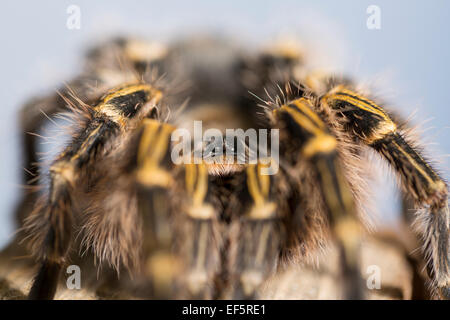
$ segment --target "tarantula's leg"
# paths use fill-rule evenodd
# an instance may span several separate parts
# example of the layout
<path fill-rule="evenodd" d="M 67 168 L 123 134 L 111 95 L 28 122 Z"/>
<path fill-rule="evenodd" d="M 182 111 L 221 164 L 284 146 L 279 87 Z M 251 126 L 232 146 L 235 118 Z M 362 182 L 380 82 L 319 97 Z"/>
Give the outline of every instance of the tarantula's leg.
<path fill-rule="evenodd" d="M 442 179 L 424 159 L 418 150 L 408 143 L 397 128 L 397 126 L 383 109 L 372 101 L 342 86 L 337 86 L 322 98 L 322 104 L 331 108 L 344 118 L 348 131 L 376 150 L 393 166 L 400 176 L 404 189 L 412 196 L 419 207 L 429 206 L 430 214 L 425 211 L 420 211 L 418 216 L 422 234 L 425 242 L 424 248 L 428 261 L 428 274 L 435 282 L 441 298 L 450 299 L 450 253 L 449 239 L 450 217 L 448 206 L 448 187 Z"/>
<path fill-rule="evenodd" d="M 161 92 L 146 84 L 133 84 L 114 89 L 104 96 L 92 110 L 92 118 L 86 125 L 74 138 L 71 144 L 62 151 L 50 167 L 50 184 L 48 193 L 44 196 L 27 221 L 27 228 L 30 233 L 32 250 L 41 260 L 42 266 L 35 278 L 29 295 L 30 299 L 51 299 L 55 294 L 59 272 L 66 259 L 66 255 L 70 246 L 72 234 L 72 193 L 79 181 L 92 182 L 90 174 L 94 174 L 96 162 L 104 154 L 102 147 L 122 131 L 127 130 L 132 123 L 139 120 L 161 97 Z"/>
<path fill-rule="evenodd" d="M 78 104 L 76 100 L 81 100 L 88 104 L 95 102 L 105 90 L 123 83 L 134 81 L 142 76 L 148 70 L 151 63 L 155 63 L 165 54 L 166 50 L 163 46 L 134 39 L 119 38 L 108 41 L 100 46 L 91 49 L 86 55 L 86 60 L 83 72 L 58 90 L 58 92 L 44 96 L 30 99 L 20 110 L 19 125 L 21 133 L 21 145 L 23 157 L 23 167 L 27 169 L 23 171 L 22 182 L 28 186 L 36 186 L 38 182 L 38 169 L 37 147 L 38 139 L 37 135 L 48 120 L 57 113 L 63 111 L 68 103 Z M 30 211 L 35 199 L 36 192 L 26 189 L 24 194 L 16 209 L 16 217 L 20 225 Z M 129 70 L 123 68 L 127 66 Z"/>
<path fill-rule="evenodd" d="M 173 285 L 180 268 L 180 260 L 172 253 L 173 241 L 173 232 L 171 228 L 171 203 L 170 190 L 176 186 L 172 176 L 169 156 L 170 134 L 174 129 L 171 125 L 151 119 L 144 119 L 142 132 L 140 138 L 137 159 L 137 166 L 136 177 L 138 184 L 138 206 L 140 214 L 143 219 L 143 248 L 145 263 L 145 273 L 151 282 L 154 298 L 165 299 L 173 297 Z"/>
<path fill-rule="evenodd" d="M 362 228 L 356 217 L 356 210 L 352 194 L 340 166 L 337 151 L 337 140 L 330 134 L 321 118 L 313 111 L 311 102 L 303 97 L 280 107 L 274 111 L 277 122 L 286 136 L 286 143 L 295 151 L 300 150 L 300 156 L 309 161 L 315 172 L 322 195 L 324 204 L 329 216 L 329 220 L 333 233 L 337 240 L 341 251 L 341 260 L 345 292 L 345 298 L 358 299 L 363 297 L 362 286 L 359 269 L 359 247 L 361 239 Z"/>
<path fill-rule="evenodd" d="M 23 170 L 22 182 L 28 186 L 36 186 L 39 182 L 38 148 L 39 134 L 45 125 L 54 115 L 67 109 L 67 105 L 78 105 L 80 100 L 88 104 L 95 103 L 104 91 L 121 83 L 109 84 L 101 75 L 93 72 L 81 75 L 75 78 L 55 93 L 40 97 L 33 98 L 24 105 L 20 112 L 20 121 L 19 125 L 21 133 L 21 145 L 23 158 L 23 167 L 27 170 Z M 34 190 L 26 189 L 16 209 L 16 217 L 20 225 L 31 209 L 36 198 L 36 193 Z"/>
<path fill-rule="evenodd" d="M 28 186 L 36 186 L 38 183 L 38 176 L 39 172 L 37 155 L 38 153 L 37 147 L 38 139 L 37 135 L 41 130 L 47 120 L 58 112 L 62 111 L 67 103 L 62 96 L 67 96 L 67 99 L 70 99 L 67 90 L 62 90 L 61 95 L 56 93 L 42 97 L 34 98 L 27 102 L 20 110 L 19 125 L 21 137 L 21 144 L 23 160 L 23 168 L 27 169 L 23 171 L 22 178 L 22 182 Z M 34 190 L 26 189 L 16 209 L 16 218 L 21 225 L 23 220 L 31 210 L 36 197 Z M 72 88 L 77 88 L 78 80 L 77 78 L 68 85 Z"/>
<path fill-rule="evenodd" d="M 208 171 L 205 164 L 185 164 L 183 186 L 178 189 L 170 171 L 170 162 L 169 153 L 170 135 L 174 129 L 171 125 L 161 123 L 155 120 L 145 119 L 138 154 L 138 163 L 137 180 L 140 186 L 139 206 L 144 218 L 144 249 L 147 255 L 146 260 L 146 272 L 152 282 L 155 296 L 159 298 L 212 298 L 213 292 L 213 278 L 218 270 L 219 258 L 216 210 L 204 200 L 208 194 Z M 180 204 L 173 204 L 174 193 L 180 193 L 177 197 L 185 200 Z"/>
<path fill-rule="evenodd" d="M 187 193 L 188 200 L 184 210 L 183 229 L 181 233 L 183 237 L 180 241 L 180 246 L 179 250 L 183 253 L 183 260 L 186 266 L 186 270 L 181 281 L 182 289 L 187 292 L 189 298 L 203 298 L 211 299 L 215 293 L 214 278 L 219 271 L 220 263 L 220 256 L 219 251 L 222 243 L 218 230 L 218 214 L 216 209 L 208 202 L 209 190 L 209 178 L 207 165 L 204 163 L 197 164 L 185 164 L 185 189 Z"/>
<path fill-rule="evenodd" d="M 232 285 L 233 295 L 233 299 L 253 299 L 257 297 L 257 292 L 261 285 L 270 275 L 276 268 L 282 244 L 282 236 L 280 219 L 275 197 L 274 196 L 273 175 L 264 175 L 261 170 L 266 166 L 262 163 L 256 164 L 249 164 L 245 172 L 247 187 L 245 191 L 241 193 L 242 201 L 242 207 L 245 211 L 239 223 L 239 227 L 234 264 L 232 270 L 236 275 L 235 284 Z"/>

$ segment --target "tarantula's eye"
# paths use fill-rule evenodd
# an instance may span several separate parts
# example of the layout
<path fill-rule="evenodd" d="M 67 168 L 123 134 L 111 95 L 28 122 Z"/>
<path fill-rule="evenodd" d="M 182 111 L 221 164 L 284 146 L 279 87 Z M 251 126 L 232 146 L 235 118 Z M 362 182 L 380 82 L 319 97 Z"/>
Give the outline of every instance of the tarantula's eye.
<path fill-rule="evenodd" d="M 130 84 L 113 89 L 101 98 L 100 101 L 95 108 L 100 112 L 109 116 L 114 120 L 121 122 L 127 119 L 123 118 L 132 118 L 136 116 L 136 114 L 140 112 L 144 106 L 149 105 L 152 107 L 162 98 L 162 92 L 147 84 Z"/>

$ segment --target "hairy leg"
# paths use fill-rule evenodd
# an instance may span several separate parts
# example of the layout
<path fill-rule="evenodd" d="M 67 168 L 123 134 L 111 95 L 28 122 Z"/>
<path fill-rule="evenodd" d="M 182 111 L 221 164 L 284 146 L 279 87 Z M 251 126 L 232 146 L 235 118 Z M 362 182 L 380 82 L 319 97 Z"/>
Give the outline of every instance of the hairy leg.
<path fill-rule="evenodd" d="M 231 253 L 229 256 L 230 264 L 232 299 L 254 299 L 258 297 L 258 291 L 263 283 L 276 269 L 281 248 L 284 242 L 282 225 L 275 195 L 274 176 L 264 175 L 262 169 L 268 167 L 261 163 L 256 164 L 249 164 L 245 172 L 245 184 L 239 187 L 234 193 L 239 193 L 239 204 L 236 227 L 232 241 Z"/>
<path fill-rule="evenodd" d="M 307 161 L 314 172 L 321 193 L 324 206 L 333 234 L 337 241 L 341 252 L 341 266 L 343 277 L 343 284 L 345 289 L 344 298 L 351 299 L 359 299 L 364 297 L 363 289 L 359 272 L 359 247 L 361 239 L 362 230 L 356 216 L 356 210 L 352 194 L 341 168 L 337 154 L 337 140 L 332 136 L 319 116 L 313 109 L 312 102 L 304 98 L 299 98 L 274 110 L 275 122 L 277 127 L 281 129 L 282 140 L 289 153 L 296 155 L 298 161 Z"/>
<path fill-rule="evenodd" d="M 337 86 L 321 98 L 322 107 L 334 110 L 349 132 L 357 138 L 377 151 L 389 162 L 399 175 L 403 188 L 414 200 L 417 206 L 426 210 L 418 210 L 418 221 L 419 230 L 424 240 L 424 248 L 428 263 L 428 272 L 438 290 L 439 295 L 443 298 L 450 299 L 450 264 L 449 239 L 450 217 L 448 206 L 448 186 L 417 149 L 400 131 L 397 124 L 390 117 L 385 110 L 374 102 L 343 86 Z"/>
<path fill-rule="evenodd" d="M 104 96 L 98 104 L 92 108 L 91 118 L 74 138 L 71 144 L 62 151 L 50 167 L 50 184 L 48 193 L 44 194 L 41 200 L 27 221 L 26 227 L 30 235 L 30 241 L 33 252 L 37 255 L 41 262 L 42 266 L 35 279 L 29 295 L 30 299 L 52 299 L 55 293 L 59 271 L 65 262 L 66 256 L 72 240 L 72 206 L 74 200 L 72 194 L 78 183 L 89 181 L 86 174 L 95 168 L 96 162 L 104 153 L 104 146 L 122 131 L 127 129 L 131 121 L 136 121 L 151 109 L 161 96 L 161 92 L 147 85 L 137 84 L 129 85 L 114 89 Z"/>
<path fill-rule="evenodd" d="M 35 97 L 29 100 L 20 110 L 19 123 L 23 161 L 23 168 L 22 183 L 27 186 L 21 199 L 16 209 L 16 215 L 19 225 L 22 225 L 24 218 L 29 214 L 36 199 L 36 193 L 34 189 L 39 183 L 39 168 L 38 149 L 39 137 L 45 124 L 58 113 L 70 110 L 66 106 L 77 105 L 81 101 L 87 104 L 93 104 L 98 100 L 103 92 L 122 83 L 134 82 L 143 77 L 153 63 L 165 52 L 164 48 L 138 40 L 118 38 L 111 40 L 100 46 L 91 49 L 87 53 L 82 73 L 62 86 L 57 91 L 44 96 Z"/>
<path fill-rule="evenodd" d="M 152 282 L 154 297 L 161 298 L 194 298 L 199 299 L 212 298 L 214 294 L 214 277 L 219 272 L 220 262 L 220 251 L 221 240 L 218 232 L 217 211 L 208 201 L 209 189 L 209 181 L 208 170 L 205 164 L 186 164 L 175 169 L 176 173 L 172 171 L 174 166 L 170 158 L 170 135 L 175 128 L 168 124 L 162 123 L 155 120 L 145 119 L 143 125 L 143 129 L 140 139 L 137 160 L 136 179 L 139 185 L 139 209 L 144 219 L 144 250 L 146 262 L 145 267 L 147 276 Z"/>

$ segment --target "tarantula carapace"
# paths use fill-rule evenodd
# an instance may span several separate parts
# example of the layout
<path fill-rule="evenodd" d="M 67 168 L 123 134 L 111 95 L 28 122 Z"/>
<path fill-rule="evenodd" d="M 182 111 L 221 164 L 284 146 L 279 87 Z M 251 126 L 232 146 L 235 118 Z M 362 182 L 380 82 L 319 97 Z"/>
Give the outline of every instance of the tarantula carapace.
<path fill-rule="evenodd" d="M 331 236 L 339 246 L 344 298 L 364 298 L 364 291 L 358 267 L 360 241 L 364 231 L 362 208 L 367 189 L 364 185 L 364 146 L 372 147 L 395 169 L 404 190 L 416 202 L 419 231 L 423 237 L 429 275 L 438 297 L 450 299 L 449 240 L 449 213 L 447 203 L 447 186 L 407 137 L 403 129 L 384 108 L 360 92 L 350 79 L 309 71 L 301 52 L 282 44 L 257 53 L 241 50 L 228 42 L 208 39 L 193 39 L 164 46 L 139 40 L 122 38 L 107 42 L 90 51 L 83 72 L 56 94 L 33 100 L 23 111 L 24 132 L 38 131 L 45 119 L 39 110 L 49 117 L 67 107 L 73 120 L 72 137 L 50 166 L 48 184 L 36 201 L 34 192 L 27 195 L 35 204 L 24 225 L 29 243 L 41 266 L 31 287 L 30 298 L 53 298 L 60 272 L 74 246 L 92 251 L 99 264 L 109 264 L 118 270 L 125 269 L 148 284 L 148 298 L 256 298 L 261 285 L 285 257 L 295 254 L 307 260 L 317 254 Z M 243 154 L 231 146 L 231 161 L 224 161 L 223 151 L 207 144 L 196 145 L 183 163 L 173 162 L 174 132 L 181 128 L 191 132 L 194 121 L 201 121 L 203 127 L 225 133 L 227 129 L 277 130 L 279 141 L 279 158 L 265 154 L 254 161 L 236 162 L 240 158 L 249 159 L 260 147 L 250 148 L 249 136 L 234 142 L 245 146 Z M 28 164 L 35 163 L 35 136 L 25 136 L 25 150 Z M 267 169 L 276 163 L 277 174 L 267 174 Z M 28 171 L 36 175 L 38 168 L 30 166 Z"/>

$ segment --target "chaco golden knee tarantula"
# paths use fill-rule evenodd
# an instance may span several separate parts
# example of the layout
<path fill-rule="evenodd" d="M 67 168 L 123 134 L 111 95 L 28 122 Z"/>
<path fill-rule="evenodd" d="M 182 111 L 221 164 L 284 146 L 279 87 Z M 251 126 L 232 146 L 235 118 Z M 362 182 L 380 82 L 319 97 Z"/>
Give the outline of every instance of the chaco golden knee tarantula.
<path fill-rule="evenodd" d="M 323 246 L 330 237 L 338 243 L 344 298 L 365 298 L 359 270 L 359 247 L 364 228 L 361 223 L 364 198 L 364 149 L 366 145 L 377 151 L 397 172 L 404 190 L 416 203 L 419 230 L 422 236 L 429 275 L 437 296 L 450 299 L 449 240 L 449 216 L 446 184 L 409 140 L 403 129 L 384 108 L 357 90 L 353 82 L 344 77 L 309 72 L 300 52 L 289 46 L 275 46 L 258 53 L 244 51 L 227 42 L 201 38 L 164 46 L 140 40 L 120 38 L 103 44 L 88 52 L 85 69 L 57 94 L 33 100 L 23 111 L 23 125 L 26 132 L 37 132 L 45 120 L 39 110 L 50 116 L 68 106 L 73 122 L 71 139 L 50 165 L 48 182 L 38 198 L 30 192 L 26 200 L 35 204 L 24 225 L 28 242 L 40 265 L 28 297 L 35 299 L 54 298 L 61 269 L 67 262 L 69 251 L 75 246 L 91 251 L 100 265 L 107 264 L 143 277 L 148 285 L 148 298 L 257 298 L 258 289 L 284 257 L 294 254 L 307 259 Z M 209 161 L 193 152 L 190 163 L 174 163 L 172 157 L 174 145 L 173 133 L 180 128 L 191 130 L 194 121 L 201 121 L 204 129 L 279 129 L 279 160 L 272 155 L 242 164 L 234 160 L 240 157 L 234 149 L 231 162 Z M 27 164 L 36 163 L 36 142 L 34 136 L 25 136 L 25 151 Z M 220 149 L 206 152 L 207 146 L 201 145 L 210 158 L 224 159 Z M 263 171 L 275 162 L 280 167 L 276 174 L 268 175 Z M 32 165 L 27 172 L 36 174 L 38 169 Z M 38 178 L 30 182 L 38 185 Z"/>

